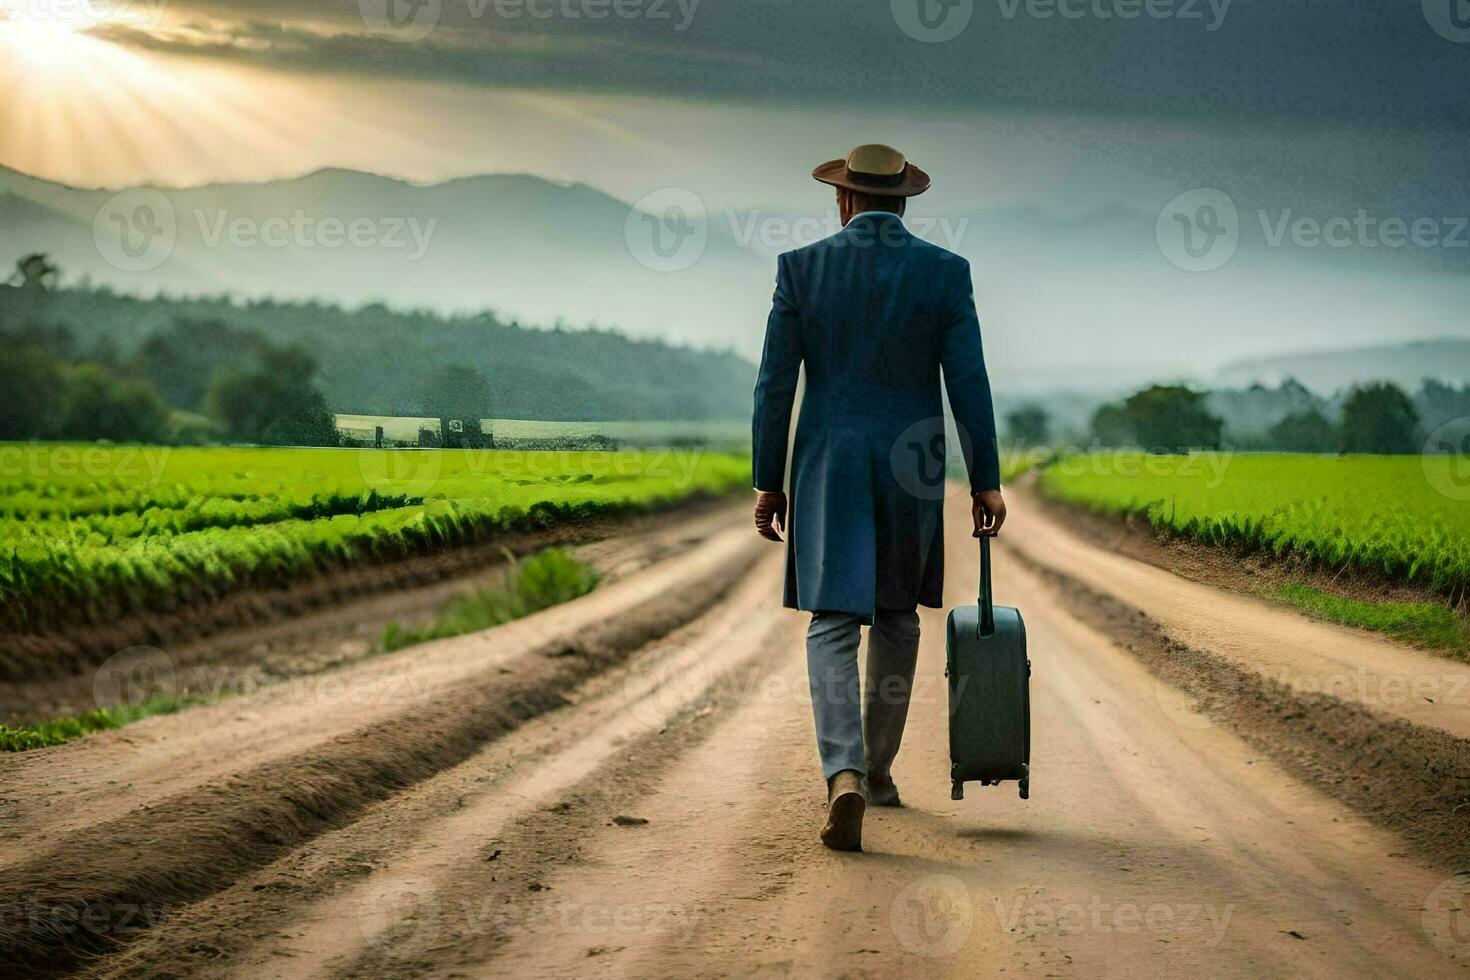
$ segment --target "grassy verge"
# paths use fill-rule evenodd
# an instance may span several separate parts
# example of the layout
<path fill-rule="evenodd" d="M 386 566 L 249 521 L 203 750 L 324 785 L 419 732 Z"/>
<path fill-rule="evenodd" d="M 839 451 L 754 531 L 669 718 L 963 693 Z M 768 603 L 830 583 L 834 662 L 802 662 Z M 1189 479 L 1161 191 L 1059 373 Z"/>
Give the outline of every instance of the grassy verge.
<path fill-rule="evenodd" d="M 516 619 L 585 594 L 595 587 L 600 577 L 596 570 L 572 557 L 563 549 L 552 548 L 542 551 L 517 566 L 507 583 L 501 588 L 480 590 L 449 602 L 431 624 L 415 628 L 406 628 L 393 621 L 386 627 L 382 640 L 384 649 L 389 651 L 436 639 L 479 631 Z"/>
<path fill-rule="evenodd" d="M 1342 597 L 1299 583 L 1290 583 L 1277 588 L 1272 595 L 1314 617 L 1340 624 L 1373 630 L 1419 647 L 1466 652 L 1470 649 L 1470 637 L 1460 616 L 1448 606 L 1431 602 L 1404 603 L 1400 602 L 1370 602 Z"/>
<path fill-rule="evenodd" d="M 116 728 L 154 715 L 171 714 L 196 701 L 174 696 L 155 696 L 147 699 L 136 705 L 96 709 L 83 714 L 58 718 L 34 725 L 17 727 L 0 725 L 0 751 L 9 752 L 27 751 L 57 745 L 91 733 Z"/>
<path fill-rule="evenodd" d="M 597 585 L 600 575 L 595 569 L 574 559 L 564 549 L 548 549 L 519 564 L 504 588 L 483 590 L 452 600 L 429 626 L 409 629 L 390 622 L 383 636 L 383 647 L 389 651 L 438 638 L 459 635 L 495 626 L 585 594 Z M 205 703 L 201 698 L 157 695 L 130 706 L 100 708 L 78 715 L 60 717 L 33 725 L 14 727 L 0 724 L 0 752 L 20 752 L 55 746 L 95 732 L 117 728 L 150 716 L 173 713 L 191 705 Z"/>

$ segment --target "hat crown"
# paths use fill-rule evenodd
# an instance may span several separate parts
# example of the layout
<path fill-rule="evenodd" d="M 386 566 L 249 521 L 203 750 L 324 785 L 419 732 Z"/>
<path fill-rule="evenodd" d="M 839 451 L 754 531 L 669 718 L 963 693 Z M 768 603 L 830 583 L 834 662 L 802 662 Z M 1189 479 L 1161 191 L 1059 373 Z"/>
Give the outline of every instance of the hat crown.
<path fill-rule="evenodd" d="M 846 158 L 846 167 L 851 173 L 891 176 L 901 174 L 906 166 L 906 160 L 903 154 L 895 148 L 882 144 L 864 144 L 854 148 Z"/>

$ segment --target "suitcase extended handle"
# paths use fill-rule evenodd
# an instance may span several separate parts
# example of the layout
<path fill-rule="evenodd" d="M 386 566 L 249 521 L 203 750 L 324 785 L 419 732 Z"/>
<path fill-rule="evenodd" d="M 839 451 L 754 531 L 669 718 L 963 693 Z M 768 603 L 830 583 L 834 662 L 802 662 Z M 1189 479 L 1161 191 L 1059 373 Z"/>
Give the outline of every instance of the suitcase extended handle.
<path fill-rule="evenodd" d="M 990 535 L 981 534 L 980 540 L 980 575 L 978 604 L 980 613 L 978 630 L 981 637 L 988 637 L 995 633 L 991 560 Z"/>

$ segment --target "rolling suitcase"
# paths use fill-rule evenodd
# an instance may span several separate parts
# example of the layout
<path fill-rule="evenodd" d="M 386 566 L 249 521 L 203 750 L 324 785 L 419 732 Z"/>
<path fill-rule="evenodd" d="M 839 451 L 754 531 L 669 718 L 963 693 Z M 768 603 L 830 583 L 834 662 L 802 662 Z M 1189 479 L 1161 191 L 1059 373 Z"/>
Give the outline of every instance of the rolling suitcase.
<path fill-rule="evenodd" d="M 979 605 L 957 607 L 949 613 L 946 636 L 952 799 L 963 799 L 963 782 L 977 780 L 983 785 L 997 785 L 1004 780 L 1019 779 L 1019 796 L 1029 798 L 1029 699 L 1030 663 L 1027 658 L 1025 628 L 1019 609 L 993 605 L 989 536 L 982 536 Z"/>

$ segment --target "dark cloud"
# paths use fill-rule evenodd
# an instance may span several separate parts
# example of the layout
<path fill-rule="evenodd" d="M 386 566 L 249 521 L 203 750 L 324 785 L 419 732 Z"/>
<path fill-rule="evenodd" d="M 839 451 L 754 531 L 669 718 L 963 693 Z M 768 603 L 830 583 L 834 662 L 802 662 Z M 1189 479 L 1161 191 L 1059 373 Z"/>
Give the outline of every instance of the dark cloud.
<path fill-rule="evenodd" d="M 1253 0 L 975 0 L 968 24 L 953 40 L 925 44 L 899 26 L 920 3 L 934 17 L 946 9 L 936 0 L 882 0 L 826 4 L 732 0 L 364 0 L 324 10 L 232 1 L 195 8 L 209 26 L 204 30 L 147 32 L 112 26 L 96 32 L 118 43 L 322 71 L 370 72 L 376 75 L 779 104 L 802 103 L 957 109 L 996 108 L 1202 119 L 1265 115 L 1324 119 L 1470 123 L 1470 43 L 1453 43 L 1432 30 L 1420 0 L 1326 0 L 1303 5 Z M 402 23 L 433 23 L 426 36 L 407 41 L 367 27 L 383 3 L 393 3 Z"/>

